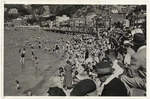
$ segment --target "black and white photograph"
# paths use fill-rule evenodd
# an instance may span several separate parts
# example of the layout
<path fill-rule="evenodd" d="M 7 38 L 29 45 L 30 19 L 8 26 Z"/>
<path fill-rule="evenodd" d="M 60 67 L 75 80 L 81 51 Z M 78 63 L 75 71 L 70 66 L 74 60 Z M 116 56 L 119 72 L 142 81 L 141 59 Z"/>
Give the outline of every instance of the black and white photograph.
<path fill-rule="evenodd" d="M 146 54 L 147 44 L 147 4 L 13 4 L 9 4 L 5 3 L 4 6 L 4 65 L 3 73 L 4 77 L 3 84 L 3 92 L 4 96 L 45 96 L 49 97 L 54 96 L 63 96 L 61 97 L 70 96 L 86 96 L 88 97 L 93 96 L 97 97 L 106 96 L 116 96 L 131 97 L 138 96 L 147 97 L 147 60 Z"/>

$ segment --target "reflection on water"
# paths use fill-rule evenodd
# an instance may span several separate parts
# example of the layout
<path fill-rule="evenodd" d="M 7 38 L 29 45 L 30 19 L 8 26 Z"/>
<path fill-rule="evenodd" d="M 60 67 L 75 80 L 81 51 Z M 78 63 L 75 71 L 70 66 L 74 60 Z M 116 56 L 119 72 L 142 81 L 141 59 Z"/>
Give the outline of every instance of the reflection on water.
<path fill-rule="evenodd" d="M 22 74 L 25 74 L 26 68 L 25 64 L 21 64 L 21 68 Z"/>

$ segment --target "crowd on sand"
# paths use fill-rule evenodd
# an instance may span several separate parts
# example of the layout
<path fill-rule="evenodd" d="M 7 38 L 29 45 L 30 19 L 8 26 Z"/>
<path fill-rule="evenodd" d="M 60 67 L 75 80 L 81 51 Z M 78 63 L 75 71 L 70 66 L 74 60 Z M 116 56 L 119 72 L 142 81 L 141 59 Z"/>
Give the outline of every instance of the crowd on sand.
<path fill-rule="evenodd" d="M 47 39 L 43 38 L 32 38 L 33 41 L 38 43 L 39 49 L 43 49 L 50 54 L 57 55 L 65 62 L 65 65 L 63 64 L 56 70 L 54 75 L 49 78 L 50 85 L 47 92 L 48 96 L 132 96 L 132 89 L 135 88 L 145 91 L 144 95 L 146 95 L 146 35 L 145 30 L 141 26 L 133 27 L 125 27 L 122 29 L 113 27 L 111 28 L 103 28 L 99 30 L 97 34 L 93 35 L 87 34 L 71 33 L 67 33 L 63 35 L 68 35 L 68 39 L 65 39 L 61 36 L 55 40 L 55 43 L 53 43 Z M 39 61 L 35 54 L 34 49 L 35 44 L 31 44 L 32 59 L 34 60 L 35 67 L 37 68 Z M 20 62 L 24 65 L 25 53 L 25 44 L 22 51 L 22 46 L 19 50 L 21 57 Z M 28 96 L 32 96 L 32 92 L 28 91 Z M 50 46 L 44 46 L 44 43 L 46 43 Z M 19 82 L 16 80 L 17 86 L 19 86 Z"/>

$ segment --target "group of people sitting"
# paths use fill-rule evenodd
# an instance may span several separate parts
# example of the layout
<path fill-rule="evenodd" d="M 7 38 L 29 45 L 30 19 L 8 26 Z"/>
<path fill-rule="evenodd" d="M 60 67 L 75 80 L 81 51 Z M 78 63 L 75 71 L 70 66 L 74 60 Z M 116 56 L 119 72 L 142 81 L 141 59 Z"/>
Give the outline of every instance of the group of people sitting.
<path fill-rule="evenodd" d="M 122 28 L 124 29 L 117 28 L 103 29 L 99 31 L 98 35 L 80 34 L 69 34 L 68 41 L 64 42 L 63 52 L 61 51 L 63 57 L 67 57 L 65 66 L 60 66 L 56 75 L 49 79 L 51 83 L 47 93 L 51 96 L 108 96 L 132 96 L 133 94 L 132 88 L 140 89 L 146 92 L 146 39 L 145 35 L 142 30 L 143 29 L 137 28 Z M 146 93 L 143 94 L 146 95 Z M 58 45 L 59 47 L 59 42 Z"/>

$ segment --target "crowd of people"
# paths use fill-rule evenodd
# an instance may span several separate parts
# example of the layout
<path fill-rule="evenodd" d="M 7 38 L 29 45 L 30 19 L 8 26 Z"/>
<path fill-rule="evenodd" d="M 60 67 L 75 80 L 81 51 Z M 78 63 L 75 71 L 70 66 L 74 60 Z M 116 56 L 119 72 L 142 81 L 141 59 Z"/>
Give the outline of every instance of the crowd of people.
<path fill-rule="evenodd" d="M 126 28 L 121 29 L 113 27 L 108 29 L 109 28 L 104 28 L 99 30 L 97 34 L 92 35 L 90 34 L 67 33 L 63 35 L 68 35 L 68 39 L 64 39 L 63 37 L 59 37 L 59 38 L 55 40 L 55 43 L 53 43 L 47 39 L 43 38 L 33 38 L 32 40 L 38 44 L 38 49 L 42 49 L 50 54 L 58 55 L 65 63 L 65 65 L 60 66 L 56 71 L 55 75 L 49 79 L 51 83 L 47 92 L 51 96 L 132 96 L 132 88 L 140 89 L 146 92 L 146 37 L 143 29 L 139 25 L 138 27 Z M 31 56 L 33 61 L 36 68 L 39 63 L 39 59 L 36 57 L 34 49 L 35 44 L 31 44 Z M 24 65 L 26 50 L 24 45 L 23 48 L 19 49 L 20 57 L 21 57 L 20 62 Z M 43 44 L 49 45 L 47 46 Z"/>
<path fill-rule="evenodd" d="M 62 55 L 62 57 L 66 57 L 66 65 L 62 66 L 57 70 L 60 72 L 49 80 L 54 80 L 55 84 L 49 88 L 48 93 L 51 96 L 67 95 L 74 96 L 90 96 L 88 95 L 97 96 L 129 96 L 133 95 L 132 88 L 140 89 L 146 92 L 146 38 L 144 32 L 140 26 L 136 27 L 119 29 L 121 28 L 100 29 L 98 35 L 80 34 L 69 34 L 69 39 L 65 42 L 59 43 L 63 41 L 63 38 L 58 40 L 57 44 L 58 44 L 58 49 Z M 59 93 L 54 93 L 57 89 Z M 143 94 L 146 95 L 146 93 Z M 57 50 L 57 45 L 56 47 Z"/>

